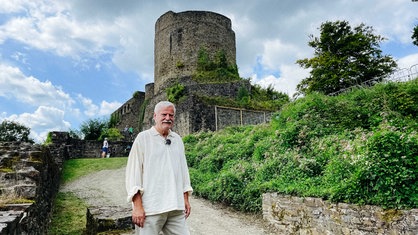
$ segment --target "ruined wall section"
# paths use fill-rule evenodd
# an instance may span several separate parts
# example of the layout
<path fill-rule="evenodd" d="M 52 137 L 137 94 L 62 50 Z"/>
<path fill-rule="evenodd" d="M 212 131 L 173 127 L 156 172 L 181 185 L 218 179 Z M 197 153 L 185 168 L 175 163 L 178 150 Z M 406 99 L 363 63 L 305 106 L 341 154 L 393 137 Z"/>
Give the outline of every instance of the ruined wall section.
<path fill-rule="evenodd" d="M 65 155 L 65 149 L 63 145 L 58 144 L 51 147 L 51 151 L 48 147 L 22 142 L 0 142 L 0 234 L 46 234 L 52 212 L 53 201 L 58 191 L 62 166 Z M 27 203 L 18 203 L 21 198 L 29 200 Z"/>
<path fill-rule="evenodd" d="M 140 109 L 142 105 L 145 101 L 146 93 L 137 91 L 134 97 L 131 98 L 115 111 L 110 115 L 117 120 L 115 128 L 119 129 L 124 136 L 126 140 L 130 140 L 130 135 L 124 131 L 125 127 L 132 127 L 134 131 L 135 136 L 140 130 L 139 120 L 140 116 Z"/>
<path fill-rule="evenodd" d="M 161 16 L 157 21 L 155 26 L 154 59 L 154 81 L 155 85 L 154 94 L 158 94 L 178 78 L 192 75 L 196 71 L 197 65 L 198 52 L 201 48 L 205 48 L 210 57 L 213 57 L 218 51 L 223 50 L 227 58 L 228 64 L 236 64 L 236 55 L 235 34 L 231 26 L 231 20 L 224 16 L 216 13 L 204 11 L 188 11 L 177 13 L 170 11 Z"/>

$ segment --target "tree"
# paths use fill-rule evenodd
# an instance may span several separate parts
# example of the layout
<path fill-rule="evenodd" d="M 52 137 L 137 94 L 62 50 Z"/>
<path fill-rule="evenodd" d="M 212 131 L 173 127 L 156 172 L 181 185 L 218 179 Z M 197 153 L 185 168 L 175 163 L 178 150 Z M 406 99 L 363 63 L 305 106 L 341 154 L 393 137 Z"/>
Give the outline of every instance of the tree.
<path fill-rule="evenodd" d="M 418 25 L 416 25 L 414 29 L 413 34 L 411 38 L 413 39 L 413 44 L 417 46 L 418 46 Z"/>
<path fill-rule="evenodd" d="M 119 141 L 123 139 L 124 137 L 121 133 L 117 128 L 108 128 L 103 130 L 101 135 L 99 139 L 99 140 L 103 140 L 107 137 L 109 141 Z"/>
<path fill-rule="evenodd" d="M 300 66 L 306 68 L 311 68 L 310 76 L 301 81 L 297 86 L 298 93 L 305 94 L 312 92 L 320 92 L 325 94 L 329 94 L 355 85 L 359 85 L 367 81 L 374 80 L 381 81 L 384 77 L 392 72 L 397 66 L 395 61 L 390 56 L 382 55 L 382 51 L 379 48 L 379 43 L 385 39 L 378 35 L 373 34 L 373 28 L 362 24 L 352 29 L 347 21 L 325 22 L 320 26 L 320 38 L 310 35 L 311 41 L 307 44 L 315 49 L 314 57 L 310 59 L 303 59 L 296 61 Z"/>
<path fill-rule="evenodd" d="M 108 121 L 104 120 L 96 119 L 90 119 L 90 120 L 83 122 L 80 127 L 80 131 L 83 135 L 84 136 L 84 140 L 99 140 L 103 131 L 108 128 Z"/>
<path fill-rule="evenodd" d="M 16 122 L 5 120 L 0 124 L 0 140 L 1 142 L 14 141 L 20 141 L 25 142 L 34 143 L 33 139 L 29 138 L 30 132 L 30 128 Z"/>

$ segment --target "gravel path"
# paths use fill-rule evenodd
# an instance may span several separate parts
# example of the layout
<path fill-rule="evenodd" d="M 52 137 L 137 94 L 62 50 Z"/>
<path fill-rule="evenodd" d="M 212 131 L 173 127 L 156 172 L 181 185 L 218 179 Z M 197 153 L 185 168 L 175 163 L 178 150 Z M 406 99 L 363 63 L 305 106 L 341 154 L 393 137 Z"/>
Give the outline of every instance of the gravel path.
<path fill-rule="evenodd" d="M 257 235 L 274 234 L 269 231 L 267 224 L 262 220 L 261 216 L 253 216 L 237 212 L 225 207 L 211 203 L 211 202 L 198 198 L 192 196 L 190 200 L 192 209 L 190 217 L 187 220 L 191 235 Z M 63 185 L 60 190 L 62 192 L 72 192 L 82 199 L 90 206 L 100 206 L 104 205 L 111 206 L 115 206 L 130 207 L 131 205 L 126 202 L 126 192 L 124 186 L 125 172 L 125 168 L 114 170 L 105 170 L 97 172 L 81 178 L 73 182 Z"/>

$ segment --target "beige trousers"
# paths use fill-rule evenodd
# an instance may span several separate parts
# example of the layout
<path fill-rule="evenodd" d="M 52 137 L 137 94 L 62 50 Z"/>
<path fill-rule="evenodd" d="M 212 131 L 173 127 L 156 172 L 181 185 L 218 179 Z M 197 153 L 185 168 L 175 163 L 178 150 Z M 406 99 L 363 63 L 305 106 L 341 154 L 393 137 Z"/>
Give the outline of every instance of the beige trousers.
<path fill-rule="evenodd" d="M 175 210 L 177 211 L 172 211 L 160 214 L 146 216 L 144 226 L 142 228 L 136 225 L 135 226 L 135 235 L 157 235 L 161 234 L 168 235 L 189 235 L 189 231 L 187 227 L 184 212 L 179 210 Z"/>

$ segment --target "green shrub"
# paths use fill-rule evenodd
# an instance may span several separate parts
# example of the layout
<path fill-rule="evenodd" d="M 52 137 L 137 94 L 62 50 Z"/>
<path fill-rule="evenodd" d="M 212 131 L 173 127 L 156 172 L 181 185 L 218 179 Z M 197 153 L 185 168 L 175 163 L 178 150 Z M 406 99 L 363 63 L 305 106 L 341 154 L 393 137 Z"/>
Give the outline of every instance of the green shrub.
<path fill-rule="evenodd" d="M 415 80 L 407 83 L 380 84 L 368 89 L 361 89 L 335 97 L 330 97 L 318 94 L 312 94 L 285 105 L 275 116 L 270 124 L 263 125 L 226 128 L 217 132 L 201 132 L 184 138 L 192 182 L 196 194 L 208 199 L 228 204 L 239 210 L 254 212 L 261 212 L 261 194 L 267 192 L 276 192 L 290 195 L 319 197 L 336 202 L 377 205 L 386 208 L 418 208 L 418 153 L 417 88 Z"/>
<path fill-rule="evenodd" d="M 167 97 L 168 101 L 172 102 L 173 103 L 178 103 L 182 97 L 183 98 L 185 95 L 185 87 L 182 85 L 178 83 L 166 89 Z"/>

